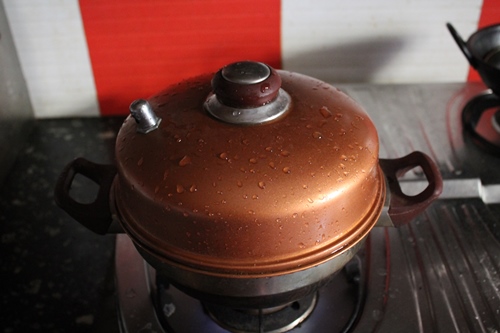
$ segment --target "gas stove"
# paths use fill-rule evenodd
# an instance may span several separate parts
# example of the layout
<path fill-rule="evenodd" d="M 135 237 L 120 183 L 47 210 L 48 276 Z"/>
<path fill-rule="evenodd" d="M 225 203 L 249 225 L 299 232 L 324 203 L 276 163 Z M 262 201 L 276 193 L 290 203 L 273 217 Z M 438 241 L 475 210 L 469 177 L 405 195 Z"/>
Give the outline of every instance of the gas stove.
<path fill-rule="evenodd" d="M 400 228 L 374 228 L 356 256 L 317 293 L 275 309 L 255 312 L 224 308 L 211 304 L 204 304 L 179 290 L 160 275 L 144 261 L 126 234 L 117 236 L 115 265 L 120 327 L 121 332 L 286 332 L 499 332 L 500 327 L 500 154 L 493 147 L 500 142 L 498 123 L 498 99 L 489 93 L 482 84 L 462 84 L 390 85 L 344 85 L 338 86 L 365 107 L 380 135 L 380 158 L 396 158 L 417 150 L 429 154 L 439 165 L 444 181 L 444 190 L 439 200 L 408 225 Z M 414 169 L 402 177 L 402 187 L 406 194 L 417 193 L 427 185 L 422 170 Z"/>

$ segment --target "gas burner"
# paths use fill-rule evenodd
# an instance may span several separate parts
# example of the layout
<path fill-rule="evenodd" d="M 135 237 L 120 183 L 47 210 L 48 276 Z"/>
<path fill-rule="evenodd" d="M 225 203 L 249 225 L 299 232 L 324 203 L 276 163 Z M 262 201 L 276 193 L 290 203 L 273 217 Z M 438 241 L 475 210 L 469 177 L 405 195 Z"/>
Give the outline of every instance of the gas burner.
<path fill-rule="evenodd" d="M 266 309 L 234 309 L 215 304 L 205 304 L 205 308 L 212 319 L 214 319 L 220 326 L 225 328 L 232 332 L 250 333 L 259 332 L 279 333 L 288 332 L 306 319 L 312 312 L 317 302 L 318 293 L 313 293 L 301 299 L 285 305 Z"/>
<path fill-rule="evenodd" d="M 121 235 L 117 237 L 116 258 L 116 271 L 120 320 L 120 329 L 122 333 L 134 332 L 143 330 L 161 333 L 192 333 L 196 332 L 227 333 L 279 333 L 283 332 L 298 333 L 329 333 L 350 331 L 361 315 L 364 301 L 366 277 L 362 266 L 364 266 L 363 251 L 357 255 L 323 287 L 318 292 L 281 306 L 268 309 L 232 309 L 220 305 L 203 303 L 178 289 L 146 263 L 138 253 L 128 237 Z"/>
<path fill-rule="evenodd" d="M 472 137 L 473 141 L 478 145 L 489 152 L 496 155 L 500 155 L 500 97 L 490 92 L 486 92 L 475 97 L 468 102 L 464 108 L 462 115 L 462 119 L 465 132 Z"/>

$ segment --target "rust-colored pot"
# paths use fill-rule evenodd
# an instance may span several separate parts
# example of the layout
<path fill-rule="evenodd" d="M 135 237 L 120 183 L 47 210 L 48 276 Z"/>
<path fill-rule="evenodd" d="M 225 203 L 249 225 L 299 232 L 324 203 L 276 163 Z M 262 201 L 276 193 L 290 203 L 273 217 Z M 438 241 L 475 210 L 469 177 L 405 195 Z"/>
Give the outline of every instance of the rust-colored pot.
<path fill-rule="evenodd" d="M 116 167 L 97 165 L 82 159 L 75 160 L 63 171 L 56 189 L 56 199 L 60 206 L 76 219 L 98 233 L 107 233 L 113 216 L 149 263 L 183 289 L 211 300 L 230 299 L 230 305 L 259 307 L 273 305 L 309 292 L 338 270 L 352 257 L 384 211 L 396 226 L 406 223 L 426 208 L 440 194 L 442 183 L 438 169 L 426 155 L 416 152 L 402 159 L 378 161 L 379 144 L 376 129 L 364 110 L 347 95 L 324 82 L 299 74 L 275 70 L 261 63 L 241 62 L 226 66 L 215 75 L 205 75 L 179 83 L 146 100 L 139 100 L 131 104 L 132 115 L 125 120 L 116 140 Z M 101 187 L 96 202 L 86 205 L 77 202 L 68 195 L 75 173 L 80 173 L 98 182 Z M 417 196 L 411 197 L 402 194 L 397 179 L 398 174 L 417 166 L 423 167 L 429 186 Z M 385 205 L 390 191 L 390 206 Z"/>

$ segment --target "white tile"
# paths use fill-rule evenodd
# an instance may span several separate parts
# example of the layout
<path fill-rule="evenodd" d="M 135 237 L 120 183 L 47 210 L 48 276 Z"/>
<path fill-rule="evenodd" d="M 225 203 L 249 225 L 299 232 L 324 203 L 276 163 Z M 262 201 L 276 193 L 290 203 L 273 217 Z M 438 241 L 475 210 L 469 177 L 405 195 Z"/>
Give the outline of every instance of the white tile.
<path fill-rule="evenodd" d="M 4 0 L 4 4 L 22 68 L 27 84 L 36 118 L 74 116 L 95 116 L 99 114 L 96 92 L 79 7 L 77 0 Z"/>

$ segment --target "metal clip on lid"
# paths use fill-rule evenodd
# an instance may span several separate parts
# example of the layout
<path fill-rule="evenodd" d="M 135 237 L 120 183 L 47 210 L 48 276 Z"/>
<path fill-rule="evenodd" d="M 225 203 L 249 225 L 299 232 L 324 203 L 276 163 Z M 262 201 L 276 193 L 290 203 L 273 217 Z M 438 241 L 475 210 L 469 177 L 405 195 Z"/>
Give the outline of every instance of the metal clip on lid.
<path fill-rule="evenodd" d="M 216 73 L 212 81 L 213 92 L 207 99 L 205 103 L 205 108 L 211 115 L 220 120 L 228 123 L 242 125 L 254 125 L 266 123 L 275 120 L 286 113 L 290 104 L 291 97 L 281 88 L 281 79 L 278 73 L 270 67 L 260 62 L 246 61 L 234 63 L 226 66 Z"/>

